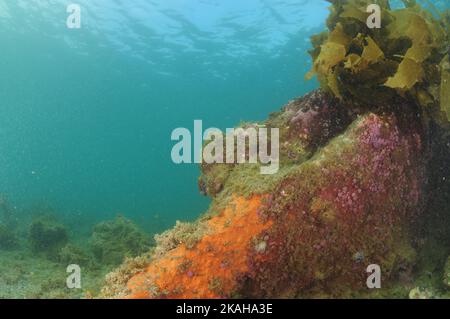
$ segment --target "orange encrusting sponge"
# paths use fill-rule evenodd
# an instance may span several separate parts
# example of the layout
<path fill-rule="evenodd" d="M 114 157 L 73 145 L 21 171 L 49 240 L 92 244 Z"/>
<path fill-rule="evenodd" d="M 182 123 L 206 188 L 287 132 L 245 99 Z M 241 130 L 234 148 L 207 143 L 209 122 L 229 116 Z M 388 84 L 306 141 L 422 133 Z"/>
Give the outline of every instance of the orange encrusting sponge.
<path fill-rule="evenodd" d="M 146 272 L 133 276 L 127 284 L 131 292 L 130 298 L 223 298 L 231 295 L 236 288 L 237 280 L 249 271 L 248 264 L 248 254 L 250 249 L 255 249 L 255 244 L 252 240 L 272 225 L 271 221 L 262 221 L 258 214 L 258 210 L 261 206 L 261 196 L 254 196 L 249 199 L 242 197 L 235 197 L 220 214 L 207 221 L 209 230 L 192 249 L 188 249 L 184 243 L 167 253 L 162 257 L 153 261 L 148 267 Z"/>

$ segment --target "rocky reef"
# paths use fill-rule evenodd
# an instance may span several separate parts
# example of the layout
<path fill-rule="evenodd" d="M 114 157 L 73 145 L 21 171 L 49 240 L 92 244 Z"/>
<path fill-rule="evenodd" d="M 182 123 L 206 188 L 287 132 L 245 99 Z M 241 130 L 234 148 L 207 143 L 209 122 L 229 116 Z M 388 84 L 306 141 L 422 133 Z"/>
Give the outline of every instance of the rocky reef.
<path fill-rule="evenodd" d="M 449 109 L 447 69 L 448 51 L 448 13 L 432 13 L 412 1 L 405 1 L 404 9 L 392 10 L 388 1 L 376 1 L 381 6 L 385 28 L 372 30 L 366 25 L 368 0 L 334 0 L 327 24 L 329 31 L 313 37 L 313 69 L 309 76 L 317 75 L 323 87 L 289 103 L 262 123 L 244 123 L 243 128 L 259 126 L 280 129 L 280 169 L 275 175 L 260 175 L 258 164 L 202 164 L 202 174 L 199 180 L 200 191 L 213 199 L 209 210 L 193 224 L 182 224 L 158 237 L 156 247 L 142 260 L 125 264 L 112 275 L 104 291 L 106 297 L 147 298 L 332 298 L 369 297 L 431 298 L 448 296 L 448 256 L 450 252 L 449 170 L 445 164 L 450 155 L 448 127 Z M 368 276 L 367 267 L 374 264 L 380 266 L 383 289 L 368 289 L 366 282 Z"/>
<path fill-rule="evenodd" d="M 160 239 L 150 262 L 132 275 L 122 288 L 120 296 L 148 298 L 293 297 L 319 296 L 340 297 L 366 294 L 366 267 L 370 264 L 379 264 L 383 270 L 383 281 L 385 285 L 411 273 L 416 260 L 416 252 L 411 244 L 416 240 L 414 228 L 423 215 L 427 184 L 427 161 L 430 155 L 426 135 L 420 121 L 414 118 L 384 112 L 358 115 L 346 110 L 345 106 L 323 91 L 316 91 L 290 103 L 280 112 L 272 116 L 264 125 L 281 127 L 281 168 L 279 173 L 272 176 L 260 175 L 254 164 L 228 166 L 227 179 L 221 178 L 222 190 L 214 193 L 211 208 L 197 223 L 187 227 L 178 226 Z M 214 181 L 214 167 L 208 165 L 200 179 Z"/>

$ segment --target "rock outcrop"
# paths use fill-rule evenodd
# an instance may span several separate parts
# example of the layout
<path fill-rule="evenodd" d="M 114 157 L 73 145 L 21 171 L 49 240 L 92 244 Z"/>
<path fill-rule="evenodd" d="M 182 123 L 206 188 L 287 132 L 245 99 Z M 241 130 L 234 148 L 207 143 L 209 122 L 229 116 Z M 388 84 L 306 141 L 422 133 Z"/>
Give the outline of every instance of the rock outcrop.
<path fill-rule="evenodd" d="M 414 226 L 423 213 L 427 182 L 426 175 L 428 151 L 424 130 L 419 120 L 388 113 L 368 113 L 360 115 L 349 113 L 344 105 L 324 93 L 317 91 L 290 103 L 264 123 L 268 127 L 280 127 L 280 171 L 274 175 L 260 175 L 258 165 L 244 164 L 240 165 L 212 164 L 204 166 L 200 184 L 214 198 L 210 210 L 190 227 L 179 227 L 160 236 L 160 240 L 150 262 L 127 278 L 125 287 L 116 293 L 104 289 L 105 296 L 136 298 L 210 298 L 253 297 L 257 298 L 334 297 L 362 296 L 370 292 L 366 285 L 368 264 L 376 264 L 381 266 L 383 285 L 387 286 L 412 269 L 416 254 L 411 244 L 415 239 Z"/>

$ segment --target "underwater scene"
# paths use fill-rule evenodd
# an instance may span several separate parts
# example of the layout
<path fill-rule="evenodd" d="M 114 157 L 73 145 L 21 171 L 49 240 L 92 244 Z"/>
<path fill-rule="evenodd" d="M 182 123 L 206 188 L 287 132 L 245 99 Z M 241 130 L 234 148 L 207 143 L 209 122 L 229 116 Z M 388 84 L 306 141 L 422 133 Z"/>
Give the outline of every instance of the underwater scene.
<path fill-rule="evenodd" d="M 450 0 L 26 0 L 0 0 L 0 299 L 450 299 Z"/>

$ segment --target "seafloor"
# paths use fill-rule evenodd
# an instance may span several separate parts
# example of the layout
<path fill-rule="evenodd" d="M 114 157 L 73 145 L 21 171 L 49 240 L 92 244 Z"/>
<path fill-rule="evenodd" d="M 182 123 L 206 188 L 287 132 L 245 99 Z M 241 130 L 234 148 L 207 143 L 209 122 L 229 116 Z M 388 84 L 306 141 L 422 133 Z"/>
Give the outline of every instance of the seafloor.
<path fill-rule="evenodd" d="M 99 294 L 101 288 L 105 283 L 105 275 L 121 264 L 128 257 L 135 257 L 149 251 L 153 243 L 152 237 L 137 227 L 134 223 L 122 216 L 118 216 L 114 219 L 93 225 L 89 222 L 81 223 L 69 220 L 48 207 L 34 207 L 20 213 L 2 197 L 2 204 L 0 208 L 0 298 L 88 298 Z M 67 278 L 72 273 L 66 271 L 70 264 L 80 265 L 81 271 L 81 289 L 68 289 L 66 282 Z"/>

